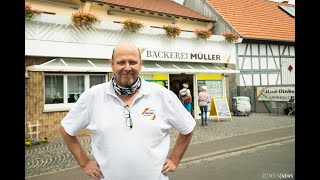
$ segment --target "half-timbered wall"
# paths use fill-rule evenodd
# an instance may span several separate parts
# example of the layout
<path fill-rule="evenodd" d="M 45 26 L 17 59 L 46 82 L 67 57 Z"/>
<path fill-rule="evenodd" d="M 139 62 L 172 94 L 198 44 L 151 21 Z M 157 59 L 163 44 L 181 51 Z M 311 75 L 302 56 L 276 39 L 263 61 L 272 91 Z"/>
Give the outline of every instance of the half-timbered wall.
<path fill-rule="evenodd" d="M 253 112 L 269 112 L 271 108 L 269 103 L 258 101 L 256 99 L 256 86 L 284 86 L 295 85 L 295 47 L 288 45 L 260 44 L 245 43 L 237 44 L 237 68 L 241 72 L 235 76 L 237 76 L 237 84 L 238 86 L 236 95 L 241 96 L 247 96 L 251 99 L 252 109 Z"/>
<path fill-rule="evenodd" d="M 295 50 L 294 46 L 284 45 L 262 44 L 257 44 L 243 43 L 237 45 L 237 50 L 238 56 L 237 63 L 240 73 L 237 78 L 239 86 L 250 86 L 273 85 L 295 85 L 295 65 L 294 61 L 295 57 Z"/>

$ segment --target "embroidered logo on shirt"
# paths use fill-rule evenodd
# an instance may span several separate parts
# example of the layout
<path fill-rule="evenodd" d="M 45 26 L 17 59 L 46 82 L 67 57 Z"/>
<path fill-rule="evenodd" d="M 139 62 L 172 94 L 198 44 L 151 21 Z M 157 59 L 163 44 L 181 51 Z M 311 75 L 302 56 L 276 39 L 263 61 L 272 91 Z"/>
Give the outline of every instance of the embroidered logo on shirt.
<path fill-rule="evenodd" d="M 141 114 L 145 117 L 150 117 L 150 120 L 154 120 L 156 117 L 155 111 L 149 107 L 146 108 L 145 107 Z"/>

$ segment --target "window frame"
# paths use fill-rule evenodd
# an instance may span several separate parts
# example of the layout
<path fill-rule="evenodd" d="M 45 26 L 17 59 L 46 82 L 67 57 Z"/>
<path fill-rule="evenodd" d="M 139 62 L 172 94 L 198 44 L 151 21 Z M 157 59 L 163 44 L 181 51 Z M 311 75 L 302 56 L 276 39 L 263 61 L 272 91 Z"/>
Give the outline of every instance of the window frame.
<path fill-rule="evenodd" d="M 44 76 L 63 76 L 63 103 L 51 104 L 45 104 L 45 81 L 43 81 L 43 99 L 44 107 L 43 112 L 49 112 L 64 111 L 68 111 L 74 106 L 75 102 L 73 103 L 68 103 L 68 76 L 84 76 L 84 91 L 89 89 L 90 85 L 90 76 L 92 75 L 97 76 L 105 76 L 105 82 L 108 82 L 109 78 L 108 79 L 108 74 L 102 73 L 104 74 L 96 73 L 62 73 L 64 74 L 58 73 L 45 73 Z"/>

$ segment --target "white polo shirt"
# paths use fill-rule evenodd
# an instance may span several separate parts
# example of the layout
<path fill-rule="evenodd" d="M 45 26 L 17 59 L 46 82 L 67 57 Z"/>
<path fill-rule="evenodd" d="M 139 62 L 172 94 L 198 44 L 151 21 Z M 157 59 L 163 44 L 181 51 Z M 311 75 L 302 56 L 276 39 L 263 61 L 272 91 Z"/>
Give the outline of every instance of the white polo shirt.
<path fill-rule="evenodd" d="M 171 91 L 155 83 L 151 83 L 143 80 L 141 86 L 135 99 L 130 107 L 130 113 L 133 124 L 132 128 L 128 127 L 126 123 L 125 106 L 124 102 L 116 95 L 111 83 L 109 82 L 94 86 L 82 93 L 75 105 L 64 118 L 61 123 L 64 128 L 69 135 L 75 136 L 79 130 L 86 128 L 92 131 L 91 139 L 93 156 L 98 163 L 106 180 L 168 180 L 167 176 L 161 173 L 162 168 L 170 147 L 170 139 L 169 128 L 175 128 L 183 134 L 187 134 L 193 131 L 196 123 L 194 119 L 181 103 L 177 96 Z"/>

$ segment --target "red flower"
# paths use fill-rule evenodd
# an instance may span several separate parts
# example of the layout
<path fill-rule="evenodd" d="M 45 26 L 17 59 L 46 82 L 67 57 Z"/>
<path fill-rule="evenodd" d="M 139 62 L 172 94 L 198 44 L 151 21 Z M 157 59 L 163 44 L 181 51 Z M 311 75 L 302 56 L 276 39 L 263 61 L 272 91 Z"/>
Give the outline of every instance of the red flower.
<path fill-rule="evenodd" d="M 222 35 L 224 36 L 226 41 L 230 43 L 234 43 L 233 42 L 238 40 L 239 36 L 234 33 L 227 32 Z"/>
<path fill-rule="evenodd" d="M 41 14 L 42 12 L 43 11 L 33 9 L 31 8 L 31 4 L 29 3 L 25 3 L 25 17 L 32 18 L 33 15 L 36 14 Z"/>
<path fill-rule="evenodd" d="M 213 33 L 209 30 L 197 29 L 193 31 L 197 36 L 197 39 L 208 39 L 212 34 Z"/>
<path fill-rule="evenodd" d="M 78 27 L 80 26 L 84 26 L 91 27 L 93 23 L 98 22 L 100 22 L 100 18 L 99 20 L 97 17 L 90 13 L 82 12 L 78 11 L 80 12 L 72 13 L 72 20 L 74 24 L 74 26 Z"/>
<path fill-rule="evenodd" d="M 121 22 L 122 25 L 123 23 L 123 29 L 134 33 L 138 31 L 143 27 L 145 26 L 141 23 L 137 21 L 133 21 L 132 19 L 128 19 L 126 20 Z"/>
<path fill-rule="evenodd" d="M 181 29 L 179 27 L 170 25 L 163 25 L 163 28 L 166 32 L 167 36 L 174 38 L 178 37 L 181 33 Z"/>

